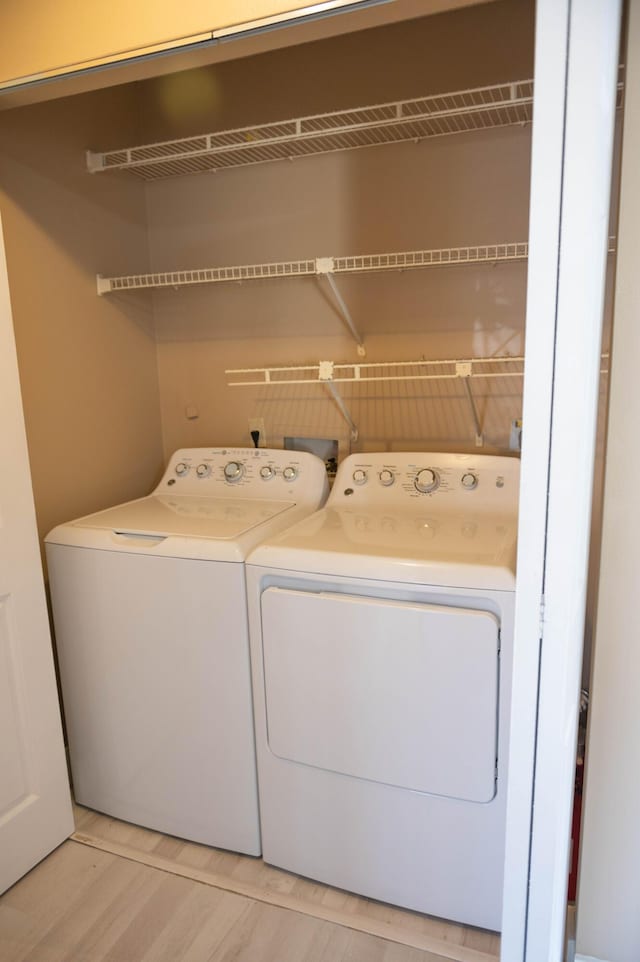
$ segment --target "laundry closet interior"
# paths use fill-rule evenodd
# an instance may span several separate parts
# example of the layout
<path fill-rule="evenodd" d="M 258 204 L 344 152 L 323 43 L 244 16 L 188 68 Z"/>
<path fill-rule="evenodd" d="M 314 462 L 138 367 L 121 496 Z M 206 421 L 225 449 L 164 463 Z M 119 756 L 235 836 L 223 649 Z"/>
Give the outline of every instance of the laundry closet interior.
<path fill-rule="evenodd" d="M 322 360 L 352 364 L 522 355 L 525 305 L 530 135 L 526 104 L 533 63 L 533 3 L 495 2 L 350 34 L 2 113 L 1 167 L 4 229 L 36 508 L 41 537 L 57 523 L 142 494 L 158 481 L 165 459 L 180 446 L 250 444 L 249 418 L 263 418 L 267 445 L 279 447 L 286 436 L 337 439 L 340 451 L 449 450 L 481 452 L 464 380 L 378 380 L 338 385 L 359 433 L 357 442 L 324 384 L 230 388 L 231 380 L 256 380 L 264 375 L 227 375 L 229 369 L 316 365 Z M 472 129 L 447 136 L 425 137 L 426 122 L 406 141 L 195 174 L 145 180 L 126 171 L 87 172 L 86 150 L 97 152 L 352 109 L 397 102 L 457 93 L 458 109 L 449 116 L 450 98 L 434 106 L 445 114 L 430 129 Z M 97 293 L 97 278 L 378 254 L 430 251 L 456 258 L 455 248 L 470 248 L 471 259 L 493 246 L 480 263 L 332 275 L 367 352 L 362 358 L 324 274 Z M 521 417 L 522 376 L 469 378 L 486 452 L 508 451 L 512 421 Z M 382 369 L 381 375 L 453 374 L 455 365 Z M 522 371 L 522 364 L 476 366 L 474 373 Z M 477 110 L 482 97 L 508 99 L 500 110 Z M 385 137 L 383 127 L 353 138 L 356 144 Z M 519 259 L 501 259 L 501 245 L 518 245 Z"/>
<path fill-rule="evenodd" d="M 532 101 L 534 3 L 495 1 L 235 58 L 230 42 L 226 61 L 1 112 L 0 197 L 36 511 L 41 539 L 57 524 L 147 493 L 160 480 L 164 464 L 178 448 L 250 446 L 250 425 L 262 424 L 261 444 L 276 448 L 309 438 L 336 441 L 339 462 L 348 454 L 413 451 L 517 455 L 522 399 Z"/>

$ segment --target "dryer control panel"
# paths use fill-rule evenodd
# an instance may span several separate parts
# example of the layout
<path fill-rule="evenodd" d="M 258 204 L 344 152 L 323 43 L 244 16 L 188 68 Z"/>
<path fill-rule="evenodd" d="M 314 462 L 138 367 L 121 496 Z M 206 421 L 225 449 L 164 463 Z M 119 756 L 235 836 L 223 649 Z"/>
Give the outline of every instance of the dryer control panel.
<path fill-rule="evenodd" d="M 401 508 L 424 507 L 427 501 L 441 509 L 487 512 L 512 513 L 517 512 L 520 465 L 518 458 L 484 455 L 473 455 L 432 452 L 352 454 L 341 463 L 328 503 L 332 507 L 355 505 L 361 506 L 379 504 Z"/>
<path fill-rule="evenodd" d="M 285 500 L 303 504 L 321 504 L 328 492 L 328 482 L 324 461 L 310 453 L 261 448 L 218 447 L 181 449 L 173 454 L 155 494 L 178 494 L 220 498 L 229 497 L 236 499 Z"/>

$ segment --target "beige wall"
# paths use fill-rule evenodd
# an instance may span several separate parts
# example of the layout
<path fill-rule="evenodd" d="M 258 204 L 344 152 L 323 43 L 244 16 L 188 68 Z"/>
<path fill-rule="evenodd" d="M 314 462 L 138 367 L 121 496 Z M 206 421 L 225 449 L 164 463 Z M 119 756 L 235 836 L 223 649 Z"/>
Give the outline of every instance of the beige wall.
<path fill-rule="evenodd" d="M 527 237 L 530 129 L 507 129 L 324 156 L 152 183 L 147 187 L 151 260 L 153 270 L 255 263 L 313 257 L 523 240 Z M 328 436 L 339 439 L 346 451 L 349 431 L 322 387 L 255 389 L 227 388 L 224 368 L 357 359 L 354 342 L 345 334 L 325 281 L 309 278 L 161 290 L 154 294 L 166 455 L 186 438 L 192 443 L 249 443 L 248 417 L 264 417 L 269 443 L 280 444 L 285 435 Z M 203 129 L 207 91 L 216 128 L 325 109 L 529 76 L 532 65 L 531 7 L 527 4 L 496 4 L 268 55 L 192 74 L 193 114 L 181 116 L 180 133 Z M 526 264 L 433 270 L 338 278 L 339 286 L 365 339 L 369 360 L 461 357 L 522 351 Z M 345 388 L 364 447 L 473 447 L 475 434 L 462 385 L 414 383 Z M 488 446 L 506 447 L 511 419 L 521 415 L 521 381 L 474 382 Z M 163 138 L 172 130 L 160 80 L 145 85 L 140 92 L 147 131 Z M 186 407 L 197 407 L 199 419 L 187 419 Z M 386 53 L 387 71 L 378 70 Z M 300 75 L 300 85 L 286 81 Z M 503 44 L 505 29 L 512 44 Z"/>
<path fill-rule="evenodd" d="M 104 135 L 128 127 L 133 135 L 135 112 L 128 92 L 121 89 L 7 113 L 0 118 L 0 204 L 3 220 L 20 372 L 38 523 L 41 536 L 58 522 L 143 493 L 154 482 L 162 466 L 156 352 L 149 297 L 143 296 L 109 300 L 96 297 L 95 275 L 105 263 L 123 270 L 132 262 L 148 263 L 144 188 L 134 180 L 92 179 L 83 168 L 83 150 Z"/>
<path fill-rule="evenodd" d="M 322 158 L 292 167 L 274 165 L 211 178 L 184 178 L 179 186 L 155 185 L 148 193 L 153 270 L 205 266 L 526 239 L 529 132 L 505 131 L 470 144 L 459 139 Z M 247 417 L 264 416 L 270 441 L 280 445 L 283 437 L 332 428 L 331 437 L 346 438 L 346 426 L 334 412 L 333 404 L 321 388 L 227 389 L 224 368 L 316 362 L 320 359 L 357 361 L 355 346 L 336 312 L 325 280 L 309 278 L 252 282 L 154 293 L 166 454 L 186 431 L 201 442 L 248 443 Z M 368 361 L 479 356 L 522 352 L 526 263 L 336 278 L 340 289 L 365 340 Z M 346 388 L 364 444 L 385 448 L 402 438 L 405 448 L 447 443 L 461 447 L 474 444 L 474 432 L 462 385 L 413 383 Z M 521 380 L 474 382 L 489 444 L 506 447 L 511 419 L 521 416 Z M 186 421 L 184 411 L 193 404 L 202 412 L 199 424 Z M 487 182 L 487 171 L 502 179 L 501 189 Z M 305 397 L 314 397 L 312 420 Z M 510 196 L 512 203 L 500 205 L 500 197 Z"/>
<path fill-rule="evenodd" d="M 162 139 L 334 110 L 532 77 L 533 67 L 534 0 L 499 0 L 489 3 L 317 41 L 150 80 L 139 86 L 142 103 L 141 120 L 144 140 Z"/>
<path fill-rule="evenodd" d="M 640 236 L 640 2 L 632 0 L 630 11 L 621 194 L 605 491 L 603 537 L 588 744 L 584 817 L 578 898 L 577 952 L 610 962 L 637 962 L 640 952 L 638 889 L 640 882 L 640 834 L 637 827 L 640 808 L 640 718 L 638 711 L 638 680 L 640 676 L 640 619 L 636 602 L 640 564 L 640 534 L 636 479 L 640 470 L 640 455 L 632 433 L 640 415 L 636 372 L 640 356 L 638 247 Z"/>

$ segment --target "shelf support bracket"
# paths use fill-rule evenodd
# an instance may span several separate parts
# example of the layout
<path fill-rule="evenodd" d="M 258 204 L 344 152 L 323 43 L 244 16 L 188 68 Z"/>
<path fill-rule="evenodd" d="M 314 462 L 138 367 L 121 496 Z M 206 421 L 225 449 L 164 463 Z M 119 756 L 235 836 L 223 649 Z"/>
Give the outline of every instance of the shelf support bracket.
<path fill-rule="evenodd" d="M 87 169 L 89 173 L 95 173 L 105 169 L 104 160 L 104 154 L 87 150 L 85 154 Z"/>
<path fill-rule="evenodd" d="M 338 288 L 333 275 L 334 267 L 334 260 L 330 257 L 316 259 L 316 274 L 325 276 L 330 287 L 341 314 L 352 336 L 356 342 L 358 355 L 363 357 L 367 355 L 363 340 L 356 327 L 349 310 Z"/>
<path fill-rule="evenodd" d="M 471 388 L 470 380 L 473 375 L 471 361 L 466 361 L 462 362 L 458 361 L 456 364 L 456 375 L 462 379 L 470 410 L 472 417 L 475 430 L 475 443 L 477 447 L 482 447 L 484 442 L 482 429 L 474 397 Z"/>
<path fill-rule="evenodd" d="M 334 364 L 332 361 L 320 361 L 318 378 L 320 382 L 324 383 L 336 404 L 342 416 L 348 425 L 350 430 L 350 437 L 353 442 L 358 441 L 358 429 L 352 419 L 344 401 L 339 392 L 333 380 Z"/>
<path fill-rule="evenodd" d="M 96 275 L 97 288 L 97 292 L 99 296 L 109 293 L 111 290 L 111 280 L 102 276 L 101 274 Z"/>

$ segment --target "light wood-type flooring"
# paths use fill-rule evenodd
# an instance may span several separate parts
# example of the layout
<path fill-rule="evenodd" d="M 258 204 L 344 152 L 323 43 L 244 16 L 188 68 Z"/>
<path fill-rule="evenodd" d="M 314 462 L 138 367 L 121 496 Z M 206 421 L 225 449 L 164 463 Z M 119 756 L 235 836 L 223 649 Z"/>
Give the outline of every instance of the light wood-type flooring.
<path fill-rule="evenodd" d="M 76 807 L 76 835 L 61 846 L 0 898 L 0 962 L 246 962 L 495 962 L 499 953 L 499 936 L 405 911 L 316 883 L 265 865 L 262 861 L 169 837 Z"/>

